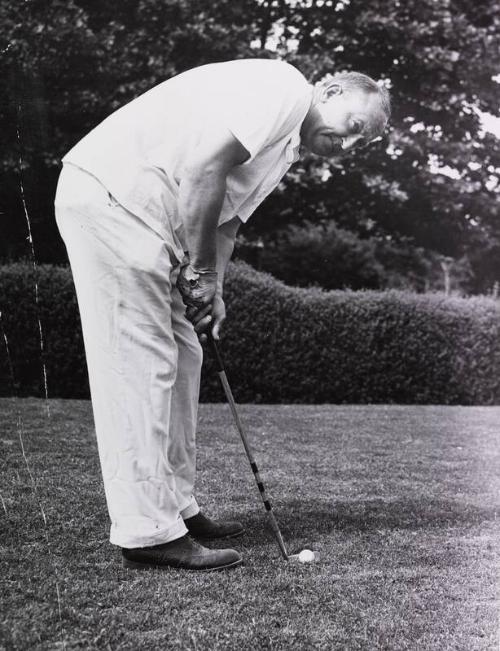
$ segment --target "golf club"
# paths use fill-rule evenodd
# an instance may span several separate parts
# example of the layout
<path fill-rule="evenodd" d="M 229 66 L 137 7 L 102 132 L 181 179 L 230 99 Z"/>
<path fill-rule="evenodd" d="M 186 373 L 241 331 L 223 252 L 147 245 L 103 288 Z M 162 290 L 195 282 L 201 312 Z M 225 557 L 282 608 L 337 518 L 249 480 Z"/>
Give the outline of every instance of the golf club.
<path fill-rule="evenodd" d="M 236 425 L 236 427 L 239 433 L 265 508 L 270 525 L 280 549 L 283 558 L 288 561 L 297 561 L 303 563 L 319 561 L 319 554 L 310 550 L 304 550 L 299 553 L 290 555 L 287 552 L 281 532 L 265 490 L 255 459 L 244 430 L 237 410 L 235 401 L 227 377 L 223 361 L 217 344 L 213 337 L 210 328 L 207 333 L 207 338 L 211 346 L 216 364 L 216 368 Z"/>

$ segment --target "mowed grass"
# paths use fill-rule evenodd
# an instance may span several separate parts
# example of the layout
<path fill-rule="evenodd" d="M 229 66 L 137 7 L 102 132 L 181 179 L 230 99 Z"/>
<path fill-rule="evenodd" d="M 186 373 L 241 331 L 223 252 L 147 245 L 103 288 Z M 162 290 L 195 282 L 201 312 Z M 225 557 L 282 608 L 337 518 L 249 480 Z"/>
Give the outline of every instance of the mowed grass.
<path fill-rule="evenodd" d="M 265 515 L 227 405 L 202 405 L 200 414 L 198 498 L 208 514 L 241 519 L 248 533 L 234 544 L 245 556 L 246 566 L 226 573 L 136 572 L 122 569 L 119 550 L 109 545 L 107 515 L 99 470 L 90 402 L 50 400 L 50 418 L 43 400 L 0 400 L 1 436 L 1 562 L 0 647 L 7 649 L 425 649 L 497 649 L 499 641 L 500 459 L 500 408 L 364 406 L 241 406 L 241 413 L 290 551 L 311 547 L 321 552 L 321 563 L 310 565 L 286 564 L 265 525 Z M 21 437 L 36 487 L 35 494 L 19 442 Z"/>

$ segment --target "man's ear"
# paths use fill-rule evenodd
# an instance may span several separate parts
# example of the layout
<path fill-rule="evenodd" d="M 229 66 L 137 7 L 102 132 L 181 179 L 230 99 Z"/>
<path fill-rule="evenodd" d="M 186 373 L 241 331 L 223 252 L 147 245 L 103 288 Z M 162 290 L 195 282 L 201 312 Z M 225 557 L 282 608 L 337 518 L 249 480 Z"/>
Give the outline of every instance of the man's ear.
<path fill-rule="evenodd" d="M 343 93 L 343 89 L 341 85 L 338 83 L 333 83 L 326 89 L 325 98 L 326 99 L 328 99 L 333 96 L 340 95 Z"/>
<path fill-rule="evenodd" d="M 316 104 L 325 102 L 332 97 L 343 93 L 343 89 L 341 85 L 337 83 L 331 81 L 327 77 L 327 79 L 316 83 L 314 89 L 315 89 L 314 102 Z"/>

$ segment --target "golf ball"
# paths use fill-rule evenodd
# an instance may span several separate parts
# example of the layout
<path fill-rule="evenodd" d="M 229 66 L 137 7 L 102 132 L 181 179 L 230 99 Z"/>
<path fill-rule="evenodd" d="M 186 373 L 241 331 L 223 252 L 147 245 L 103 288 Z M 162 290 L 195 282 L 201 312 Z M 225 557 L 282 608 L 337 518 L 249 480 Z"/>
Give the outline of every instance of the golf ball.
<path fill-rule="evenodd" d="M 313 562 L 315 558 L 314 552 L 310 550 L 306 549 L 302 551 L 301 551 L 298 557 L 299 562 L 304 563 L 306 563 Z"/>

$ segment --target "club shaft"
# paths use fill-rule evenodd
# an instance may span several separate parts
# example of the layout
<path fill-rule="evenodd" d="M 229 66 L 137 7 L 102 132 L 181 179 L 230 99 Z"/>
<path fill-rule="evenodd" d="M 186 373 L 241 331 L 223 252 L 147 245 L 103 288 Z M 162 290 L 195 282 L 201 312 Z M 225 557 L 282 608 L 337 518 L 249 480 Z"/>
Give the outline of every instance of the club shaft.
<path fill-rule="evenodd" d="M 272 507 L 261 478 L 259 472 L 253 453 L 239 417 L 235 402 L 223 365 L 222 360 L 215 341 L 211 341 L 218 367 L 218 374 L 234 419 L 235 423 L 243 444 L 248 459 L 256 481 L 269 521 L 272 530 L 278 543 L 283 559 L 288 560 L 289 558 L 279 526 L 273 512 Z"/>

